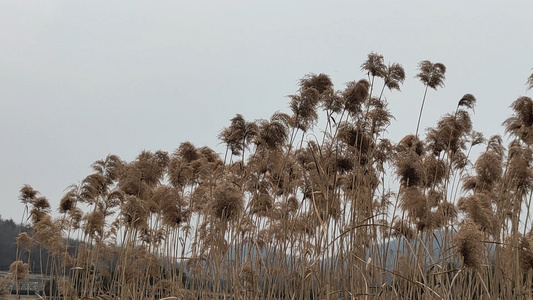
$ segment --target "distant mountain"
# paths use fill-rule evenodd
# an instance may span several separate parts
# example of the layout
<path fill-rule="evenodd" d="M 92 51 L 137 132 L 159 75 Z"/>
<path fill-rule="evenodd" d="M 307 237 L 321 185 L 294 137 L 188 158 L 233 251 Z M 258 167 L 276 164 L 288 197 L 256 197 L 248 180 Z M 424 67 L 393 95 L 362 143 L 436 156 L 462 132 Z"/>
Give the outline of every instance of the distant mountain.
<path fill-rule="evenodd" d="M 9 270 L 10 265 L 16 258 L 16 245 L 15 240 L 19 233 L 22 231 L 28 230 L 28 228 L 24 228 L 16 224 L 12 219 L 4 220 L 0 218 L 0 271 L 5 271 Z"/>
<path fill-rule="evenodd" d="M 16 223 L 11 219 L 7 220 L 2 219 L 0 215 L 0 271 L 8 271 L 10 266 L 17 258 L 17 250 L 16 239 L 21 232 L 27 232 L 30 237 L 33 233 L 32 227 L 26 226 L 22 226 Z M 30 257 L 30 273 L 37 274 L 41 274 L 41 266 L 45 266 L 48 264 L 45 260 L 49 258 L 48 251 L 45 249 L 35 245 L 31 250 L 31 252 L 19 250 L 19 259 L 26 263 L 28 262 L 28 257 Z M 40 258 L 44 258 L 41 264 Z"/>

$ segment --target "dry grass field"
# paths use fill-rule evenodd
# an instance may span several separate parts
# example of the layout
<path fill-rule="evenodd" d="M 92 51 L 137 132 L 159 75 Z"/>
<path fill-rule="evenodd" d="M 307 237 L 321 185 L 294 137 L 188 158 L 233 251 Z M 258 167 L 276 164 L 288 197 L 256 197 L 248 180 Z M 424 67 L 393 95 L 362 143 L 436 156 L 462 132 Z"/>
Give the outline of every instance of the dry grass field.
<path fill-rule="evenodd" d="M 445 114 L 424 132 L 417 126 L 398 142 L 383 137 L 394 115 L 387 108 L 387 101 L 399 93 L 405 78 L 403 67 L 398 63 L 385 64 L 383 56 L 371 52 L 360 67 L 365 77 L 336 90 L 326 74 L 310 74 L 300 79 L 298 93 L 289 96 L 290 114 L 278 112 L 265 119 L 249 121 L 238 113 L 220 133 L 219 139 L 227 148 L 222 156 L 211 149 L 183 141 L 173 153 L 162 151 L 143 151 L 132 161 L 123 161 L 118 155 L 110 155 L 92 165 L 92 173 L 67 189 L 58 209 L 60 216 L 53 219 L 48 200 L 27 184 L 21 188 L 20 200 L 26 207 L 22 218 L 31 220 L 34 234 L 21 233 L 17 239 L 19 259 L 11 265 L 10 273 L 15 283 L 30 276 L 28 250 L 38 246 L 49 250 L 50 260 L 44 268 L 55 280 L 51 287 L 52 298 L 82 299 L 158 299 L 166 297 L 181 299 L 211 299 L 214 294 L 231 295 L 231 299 L 530 299 L 533 295 L 533 235 L 530 209 L 533 196 L 533 99 L 520 96 L 511 106 L 513 113 L 503 124 L 508 137 L 486 136 L 475 130 L 471 117 L 477 99 L 469 93 L 458 99 L 456 109 Z M 420 109 L 413 117 L 420 121 L 426 99 L 444 85 L 446 68 L 443 64 L 421 61 L 416 77 L 425 87 Z M 75 250 L 64 242 L 74 237 L 81 242 Z M 533 74 L 528 81 L 528 88 L 533 87 Z"/>

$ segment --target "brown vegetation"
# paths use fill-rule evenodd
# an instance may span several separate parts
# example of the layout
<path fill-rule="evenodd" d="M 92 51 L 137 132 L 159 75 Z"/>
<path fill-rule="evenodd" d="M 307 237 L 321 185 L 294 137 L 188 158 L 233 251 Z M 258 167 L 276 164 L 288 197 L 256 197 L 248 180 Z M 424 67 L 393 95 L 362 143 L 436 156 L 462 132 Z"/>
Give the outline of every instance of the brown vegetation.
<path fill-rule="evenodd" d="M 49 202 L 26 184 L 22 189 L 20 199 L 25 206 L 35 231 L 32 237 L 22 232 L 17 239 L 18 253 L 36 247 L 48 248 L 51 258 L 46 273 L 58 282 L 50 296 L 74 299 L 159 299 L 225 298 L 240 299 L 514 299 L 532 297 L 533 273 L 532 226 L 529 213 L 533 189 L 533 101 L 527 97 L 519 97 L 511 106 L 514 114 L 503 123 L 512 143 L 506 150 L 499 135 L 486 140 L 475 130 L 470 117 L 477 99 L 466 93 L 458 102 L 456 110 L 443 116 L 422 139 L 418 128 L 428 88 L 443 87 L 446 68 L 442 63 L 420 62 L 417 77 L 426 87 L 415 134 L 408 134 L 397 143 L 384 138 L 383 133 L 393 118 L 384 96 L 386 86 L 390 92 L 399 91 L 406 75 L 400 63 L 385 64 L 383 56 L 371 52 L 361 67 L 367 78 L 349 82 L 343 90 L 335 90 L 330 77 L 324 74 L 309 74 L 300 79 L 298 91 L 288 97 L 291 114 L 275 113 L 270 119 L 249 121 L 238 113 L 218 136 L 227 149 L 223 159 L 211 149 L 184 142 L 173 153 L 142 151 L 134 161 L 126 162 L 113 154 L 93 164 L 93 173 L 68 189 L 59 206 L 60 218 L 51 219 Z M 31 256 L 16 255 L 24 258 L 13 263 L 11 273 L 15 282 L 28 275 Z M 322 114 L 326 115 L 322 139 L 306 133 L 318 132 L 317 123 Z M 74 236 L 83 241 L 77 249 L 70 249 L 64 241 Z M 484 145 L 480 156 L 471 164 L 470 149 Z M 395 173 L 399 183 L 392 187 L 387 184 Z"/>

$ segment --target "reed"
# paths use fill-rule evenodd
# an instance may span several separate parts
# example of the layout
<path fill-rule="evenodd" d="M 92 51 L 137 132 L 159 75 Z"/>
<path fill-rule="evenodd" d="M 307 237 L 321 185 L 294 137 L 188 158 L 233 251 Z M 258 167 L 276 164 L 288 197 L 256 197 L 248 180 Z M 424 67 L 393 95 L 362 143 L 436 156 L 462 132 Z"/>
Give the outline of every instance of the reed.
<path fill-rule="evenodd" d="M 529 213 L 533 196 L 533 101 L 527 96 L 520 97 L 511 104 L 512 115 L 503 122 L 511 144 L 506 148 L 498 134 L 487 139 L 475 130 L 471 118 L 476 102 L 474 95 L 466 94 L 458 101 L 455 111 L 445 114 L 423 135 L 419 133 L 420 120 L 428 88 L 444 87 L 446 66 L 425 60 L 419 63 L 417 76 L 426 88 L 415 133 L 394 142 L 386 138 L 386 129 L 394 119 L 386 104 L 405 80 L 405 71 L 399 63 L 386 64 L 383 56 L 372 52 L 360 67 L 366 78 L 352 81 L 338 91 L 327 74 L 308 74 L 300 80 L 295 94 L 288 96 L 290 113 L 277 112 L 266 119 L 249 121 L 238 113 L 218 135 L 227 150 L 222 158 L 212 149 L 184 142 L 170 154 L 164 151 L 142 151 L 133 161 L 127 162 L 113 154 L 92 164 L 93 171 L 78 184 L 68 187 L 58 207 L 59 217 L 53 219 L 49 201 L 28 185 L 23 186 L 19 199 L 25 207 L 22 218 L 33 224 L 34 234 L 22 232 L 17 239 L 17 260 L 11 266 L 11 279 L 17 284 L 31 272 L 30 256 L 20 254 L 34 247 L 47 249 L 50 256 L 41 269 L 52 283 L 44 296 L 49 299 L 433 299 L 523 299 L 532 297 L 533 276 L 532 223 Z M 480 147 L 478 157 L 471 157 L 471 150 Z M 74 245 L 68 243 L 73 237 L 79 241 Z M 526 83 L 531 88 L 531 76 Z"/>

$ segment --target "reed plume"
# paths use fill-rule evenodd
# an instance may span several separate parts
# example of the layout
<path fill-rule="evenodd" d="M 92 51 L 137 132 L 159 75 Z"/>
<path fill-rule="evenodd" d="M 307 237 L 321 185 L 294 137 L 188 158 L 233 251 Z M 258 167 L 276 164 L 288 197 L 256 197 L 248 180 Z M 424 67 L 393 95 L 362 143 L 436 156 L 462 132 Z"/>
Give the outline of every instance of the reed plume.
<path fill-rule="evenodd" d="M 434 155 L 438 155 L 443 151 L 448 151 L 452 154 L 456 153 L 460 150 L 466 148 L 464 136 L 472 130 L 472 123 L 469 114 L 463 110 L 459 110 L 453 115 L 451 114 L 447 114 L 439 120 L 436 127 L 428 129 L 427 140 L 429 139 L 428 148 L 433 151 Z"/>
<path fill-rule="evenodd" d="M 464 267 L 470 268 L 477 269 L 481 268 L 484 258 L 485 254 L 483 244 L 482 242 L 483 238 L 481 231 L 479 231 L 475 223 L 470 219 L 466 219 L 461 225 L 460 229 L 457 234 L 455 238 L 455 242 L 456 253 L 463 258 L 463 263 Z"/>
<path fill-rule="evenodd" d="M 356 82 L 354 81 L 348 83 L 346 89 L 342 92 L 342 96 L 344 100 L 344 104 L 345 110 L 354 116 L 362 112 L 362 105 L 368 97 L 369 93 L 370 84 L 367 80 L 363 79 Z"/>
<path fill-rule="evenodd" d="M 15 281 L 18 282 L 27 278 L 28 278 L 29 274 L 29 268 L 28 264 L 24 263 L 21 261 L 15 261 L 9 266 L 9 270 L 10 274 Z"/>
<path fill-rule="evenodd" d="M 394 163 L 396 167 L 396 173 L 400 178 L 402 184 L 407 187 L 412 186 L 418 186 L 423 184 L 426 176 L 425 171 L 423 167 L 423 163 L 422 158 L 417 151 L 422 151 L 420 146 L 416 145 L 406 144 L 407 141 L 402 142 L 402 140 L 397 147 L 397 153 L 395 156 Z"/>
<path fill-rule="evenodd" d="M 421 192 L 419 188 L 414 186 L 410 186 L 403 189 L 400 196 L 401 200 L 401 206 L 403 210 L 407 211 L 409 216 L 418 223 L 420 224 L 424 223 L 425 225 L 428 218 L 429 211 L 429 207 L 427 197 Z"/>
<path fill-rule="evenodd" d="M 189 220 L 190 216 L 190 212 L 185 202 L 178 191 L 169 187 L 162 186 L 157 188 L 154 192 L 152 197 L 153 201 L 158 204 L 159 212 L 162 217 L 163 224 L 164 224 L 173 228 L 178 227 Z"/>
<path fill-rule="evenodd" d="M 213 201 L 211 205 L 211 208 L 213 216 L 222 220 L 234 220 L 238 218 L 244 207 L 243 197 L 242 192 L 235 187 L 229 183 L 223 183 L 216 188 L 213 193 Z"/>
<path fill-rule="evenodd" d="M 107 183 L 110 184 L 114 181 L 117 180 L 121 172 L 123 165 L 124 167 L 124 163 L 119 156 L 110 154 L 105 159 L 94 162 L 91 166 L 96 173 L 100 174 L 106 178 Z"/>
<path fill-rule="evenodd" d="M 383 78 L 385 86 L 390 90 L 396 90 L 401 91 L 400 86 L 404 82 L 405 78 L 405 73 L 404 69 L 401 64 L 395 63 L 392 64 L 387 67 Z"/>
<path fill-rule="evenodd" d="M 508 154 L 508 165 L 507 176 L 506 181 L 513 190 L 517 190 L 521 191 L 526 192 L 530 190 L 532 186 L 531 180 L 533 177 L 533 172 L 530 167 L 533 161 L 533 152 L 530 148 L 526 148 L 519 144 L 519 143 L 515 141 L 510 144 Z"/>
<path fill-rule="evenodd" d="M 427 91 L 429 87 L 436 90 L 438 86 L 439 87 L 443 87 L 445 78 L 446 67 L 441 63 L 432 63 L 426 59 L 418 64 L 419 73 L 415 76 L 425 85 L 425 90 L 424 95 L 421 106 L 416 129 L 415 136 L 418 136 L 418 132 L 421 118 L 426 97 Z"/>
<path fill-rule="evenodd" d="M 29 274 L 29 265 L 19 260 L 17 260 L 10 264 L 9 269 L 9 274 L 12 279 L 15 283 L 16 292 L 17 298 L 21 299 L 20 298 L 19 296 L 20 282 L 23 280 L 28 278 Z"/>
<path fill-rule="evenodd" d="M 474 165 L 477 176 L 469 176 L 464 179 L 463 188 L 465 190 L 474 190 L 475 192 L 490 191 L 494 189 L 496 184 L 501 180 L 503 172 L 503 147 L 501 144 L 501 137 L 497 136 L 492 136 L 489 141 L 485 152 L 481 153 Z"/>
<path fill-rule="evenodd" d="M 28 249 L 32 247 L 34 243 L 34 242 L 33 238 L 29 236 L 26 232 L 22 232 L 17 236 L 16 241 L 17 246 L 21 248 L 22 249 Z"/>
<path fill-rule="evenodd" d="M 300 81 L 300 86 L 302 90 L 310 89 L 314 89 L 321 95 L 327 92 L 330 92 L 333 88 L 333 84 L 330 77 L 326 74 L 322 73 L 316 74 L 311 73 L 303 77 Z"/>
<path fill-rule="evenodd" d="M 281 113 L 277 113 L 271 116 L 270 121 L 264 120 L 260 121 L 258 127 L 258 133 L 254 141 L 255 144 L 259 147 L 263 146 L 270 150 L 280 150 L 285 144 L 289 135 L 288 131 L 290 119 L 290 116 Z"/>
<path fill-rule="evenodd" d="M 256 123 L 246 121 L 242 115 L 238 114 L 230 120 L 231 124 L 228 128 L 224 128 L 218 137 L 227 145 L 227 147 L 231 150 L 232 154 L 238 156 L 242 154 L 247 146 L 253 139 L 257 133 L 258 129 Z"/>
<path fill-rule="evenodd" d="M 142 200 L 135 196 L 129 194 L 126 198 L 124 203 L 121 208 L 122 220 L 127 224 L 129 228 L 136 229 L 146 229 L 148 226 L 147 221 L 148 213 L 149 213 L 142 201 Z"/>
<path fill-rule="evenodd" d="M 502 125 L 506 126 L 505 127 L 505 132 L 513 135 L 517 137 L 521 140 L 528 145 L 533 144 L 533 101 L 531 98 L 524 96 L 520 97 L 511 104 L 511 108 L 512 108 L 514 112 L 512 116 L 505 120 Z"/>
<path fill-rule="evenodd" d="M 424 60 L 419 62 L 418 66 L 419 72 L 416 76 L 420 81 L 430 88 L 435 89 L 438 87 L 443 87 L 445 78 L 446 67 L 441 63 L 432 63 L 428 60 Z"/>
<path fill-rule="evenodd" d="M 75 208 L 76 202 L 78 197 L 77 196 L 75 190 L 70 190 L 61 198 L 60 203 L 58 211 L 61 213 L 66 213 L 70 211 Z"/>
<path fill-rule="evenodd" d="M 87 214 L 83 217 L 83 221 L 85 221 L 83 228 L 85 234 L 93 238 L 99 237 L 99 238 L 103 237 L 104 231 L 105 221 L 105 217 L 102 211 L 98 210 L 94 210 L 93 212 Z"/>
<path fill-rule="evenodd" d="M 498 221 L 494 215 L 492 208 L 492 196 L 487 192 L 481 192 L 468 197 L 463 197 L 459 199 L 457 205 L 459 209 L 466 213 L 468 218 L 479 227 L 482 231 L 486 231 L 491 234 L 495 234 L 499 227 Z"/>
<path fill-rule="evenodd" d="M 384 63 L 384 58 L 383 56 L 373 52 L 369 54 L 368 53 L 367 59 L 361 66 L 361 70 L 366 71 L 368 72 L 370 76 L 375 77 L 384 77 L 387 71 L 387 67 Z"/>
<path fill-rule="evenodd" d="M 458 110 L 460 107 L 464 107 L 473 110 L 476 102 L 476 98 L 471 94 L 465 94 L 459 101 L 457 107 Z"/>
<path fill-rule="evenodd" d="M 39 193 L 38 191 L 34 190 L 31 186 L 26 184 L 21 188 L 20 193 L 19 199 L 23 204 L 27 205 L 31 204 Z"/>
<path fill-rule="evenodd" d="M 37 209 L 43 212 L 49 213 L 51 211 L 51 207 L 49 202 L 47 198 L 43 196 L 35 198 L 32 204 L 34 209 Z"/>

